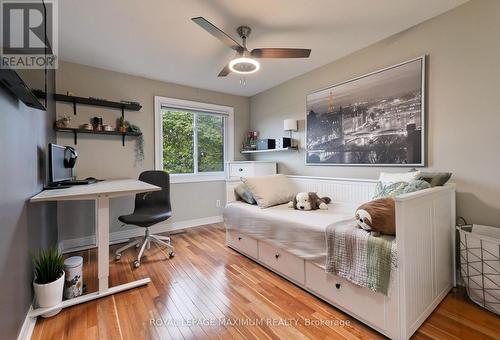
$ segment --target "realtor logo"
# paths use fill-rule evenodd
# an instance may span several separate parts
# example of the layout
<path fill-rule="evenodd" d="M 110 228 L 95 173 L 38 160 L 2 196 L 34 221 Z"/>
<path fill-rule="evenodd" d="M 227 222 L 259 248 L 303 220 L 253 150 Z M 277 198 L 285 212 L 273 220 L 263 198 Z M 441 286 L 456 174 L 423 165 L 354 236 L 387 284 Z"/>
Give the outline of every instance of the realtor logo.
<path fill-rule="evenodd" d="M 1 23 L 0 27 L 1 31 L 0 36 L 0 68 L 27 69 L 34 69 L 57 68 L 57 49 L 58 45 L 57 36 L 57 0 L 32 1 L 26 0 L 0 0 L 0 13 Z"/>

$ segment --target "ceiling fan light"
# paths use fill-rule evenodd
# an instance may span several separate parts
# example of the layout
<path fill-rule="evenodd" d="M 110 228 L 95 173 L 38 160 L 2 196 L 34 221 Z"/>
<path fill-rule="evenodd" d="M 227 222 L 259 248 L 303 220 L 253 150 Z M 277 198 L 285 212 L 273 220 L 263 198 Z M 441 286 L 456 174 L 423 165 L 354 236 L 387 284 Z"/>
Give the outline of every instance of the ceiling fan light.
<path fill-rule="evenodd" d="M 260 63 L 254 59 L 245 57 L 240 57 L 234 59 L 230 61 L 229 66 L 230 70 L 233 72 L 240 74 L 249 74 L 257 72 L 260 68 Z"/>

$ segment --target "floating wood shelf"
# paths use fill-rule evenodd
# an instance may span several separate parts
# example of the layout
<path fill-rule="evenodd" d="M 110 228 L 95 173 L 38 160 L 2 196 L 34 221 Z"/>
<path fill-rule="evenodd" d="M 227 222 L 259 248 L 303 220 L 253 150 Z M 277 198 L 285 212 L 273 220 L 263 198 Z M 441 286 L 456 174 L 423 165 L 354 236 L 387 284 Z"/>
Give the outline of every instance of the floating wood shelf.
<path fill-rule="evenodd" d="M 56 126 L 55 131 L 59 132 L 68 133 L 73 133 L 74 137 L 74 143 L 76 146 L 77 142 L 77 135 L 80 133 L 87 134 L 110 135 L 117 135 L 122 136 L 122 144 L 124 147 L 125 143 L 125 137 L 128 136 L 137 137 L 142 135 L 142 133 L 140 132 L 125 132 L 125 133 L 118 131 L 105 131 L 89 130 L 77 128 L 57 128 Z"/>
<path fill-rule="evenodd" d="M 60 94 L 54 94 L 54 99 L 57 101 L 71 103 L 73 104 L 73 112 L 76 116 L 76 104 L 90 105 L 94 106 L 105 107 L 110 108 L 121 109 L 123 117 L 125 110 L 132 111 L 138 111 L 143 107 L 138 103 L 127 103 L 111 101 L 95 98 L 88 98 L 84 97 L 72 96 Z M 40 90 L 33 90 L 33 93 L 39 98 L 45 98 L 46 94 Z"/>
<path fill-rule="evenodd" d="M 296 147 L 289 147 L 285 148 L 274 149 L 258 150 L 242 150 L 241 152 L 242 154 L 259 153 L 273 152 L 288 151 L 292 150 L 294 151 L 298 151 L 298 148 Z"/>

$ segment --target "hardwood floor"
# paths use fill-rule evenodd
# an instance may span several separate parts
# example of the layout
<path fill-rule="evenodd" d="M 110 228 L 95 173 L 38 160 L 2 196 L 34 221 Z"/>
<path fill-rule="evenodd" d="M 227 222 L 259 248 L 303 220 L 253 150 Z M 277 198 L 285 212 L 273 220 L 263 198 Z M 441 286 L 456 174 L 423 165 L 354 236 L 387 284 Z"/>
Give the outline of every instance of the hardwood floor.
<path fill-rule="evenodd" d="M 244 339 L 372 339 L 384 338 L 380 334 L 245 257 L 225 246 L 225 232 L 222 225 L 217 224 L 189 229 L 184 233 L 172 236 L 177 256 L 169 261 L 165 250 L 153 245 L 137 270 L 132 267 L 134 250 L 124 251 L 121 261 L 112 263 L 110 267 L 110 286 L 149 276 L 153 281 L 148 285 L 63 310 L 57 316 L 47 319 L 38 318 L 32 339 Z M 455 290 L 445 299 L 414 335 L 414 339 L 500 339 L 500 318 L 468 301 L 462 290 Z M 76 253 L 84 257 L 84 279 L 90 291 L 97 291 L 96 250 Z M 119 246 L 112 246 L 112 252 Z"/>

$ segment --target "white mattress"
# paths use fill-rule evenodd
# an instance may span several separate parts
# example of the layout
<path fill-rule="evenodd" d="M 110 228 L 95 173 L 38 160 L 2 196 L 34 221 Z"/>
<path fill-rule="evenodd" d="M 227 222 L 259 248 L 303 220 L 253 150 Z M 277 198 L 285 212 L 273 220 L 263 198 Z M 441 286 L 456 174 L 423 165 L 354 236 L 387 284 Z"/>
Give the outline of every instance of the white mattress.
<path fill-rule="evenodd" d="M 326 242 L 325 231 L 328 226 L 339 221 L 352 218 L 358 205 L 353 204 L 332 202 L 328 206 L 329 210 L 301 211 L 288 208 L 287 204 L 261 209 L 254 205 L 236 201 L 228 204 L 224 211 L 224 217 L 226 228 L 236 230 L 256 239 L 260 239 L 280 247 L 297 256 L 316 263 L 324 268 L 326 253 Z"/>

